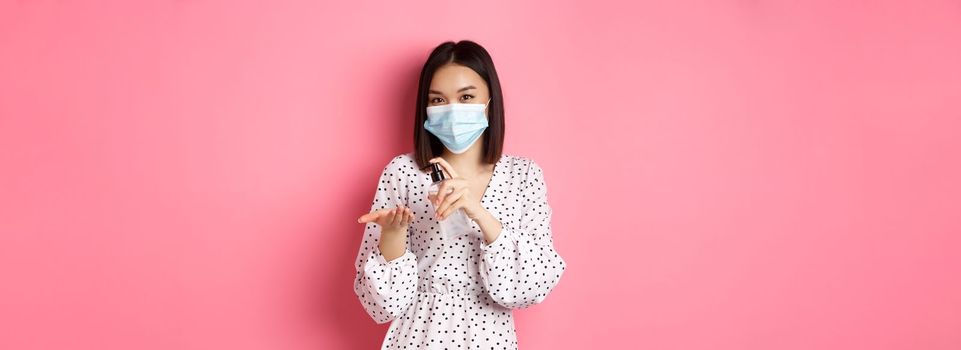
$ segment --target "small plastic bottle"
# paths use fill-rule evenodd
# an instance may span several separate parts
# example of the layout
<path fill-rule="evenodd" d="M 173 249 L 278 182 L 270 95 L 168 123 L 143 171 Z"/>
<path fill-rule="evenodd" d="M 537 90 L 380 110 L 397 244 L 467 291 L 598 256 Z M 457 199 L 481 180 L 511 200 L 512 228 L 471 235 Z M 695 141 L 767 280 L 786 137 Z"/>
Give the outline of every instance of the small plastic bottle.
<path fill-rule="evenodd" d="M 440 220 L 440 229 L 442 234 L 448 238 L 455 238 L 461 235 L 466 234 L 471 230 L 470 221 L 466 214 L 464 213 L 462 208 L 458 208 L 451 213 L 446 219 Z M 446 179 L 439 164 L 433 163 L 431 166 L 431 172 L 430 174 L 432 182 L 428 190 L 428 198 L 432 201 L 437 196 L 441 182 Z"/>

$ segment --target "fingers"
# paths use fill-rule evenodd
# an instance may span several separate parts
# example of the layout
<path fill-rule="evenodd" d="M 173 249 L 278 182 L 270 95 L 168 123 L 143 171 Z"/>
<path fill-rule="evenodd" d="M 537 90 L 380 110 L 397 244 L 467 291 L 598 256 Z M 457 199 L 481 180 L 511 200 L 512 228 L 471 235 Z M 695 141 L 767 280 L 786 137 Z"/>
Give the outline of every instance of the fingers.
<path fill-rule="evenodd" d="M 393 220 L 394 212 L 394 208 L 388 208 L 382 210 L 384 211 L 376 221 L 376 223 L 382 227 L 388 227 Z"/>
<path fill-rule="evenodd" d="M 404 208 L 405 214 L 404 216 L 403 214 L 403 218 L 401 221 L 401 225 L 405 227 L 409 225 L 413 221 L 414 215 L 411 209 L 409 208 Z"/>
<path fill-rule="evenodd" d="M 459 196 L 456 200 L 452 201 L 453 202 L 438 215 L 440 215 L 439 220 L 443 220 L 450 216 L 454 211 L 463 206 L 465 200 L 463 196 Z"/>
<path fill-rule="evenodd" d="M 414 217 L 413 211 L 409 208 L 399 205 L 399 206 L 388 210 L 391 212 L 385 216 L 384 221 L 384 226 L 392 228 L 401 228 L 406 226 L 413 221 Z"/>
<path fill-rule="evenodd" d="M 446 160 L 441 157 L 436 157 L 429 160 L 430 163 L 439 163 L 445 171 L 450 178 L 458 178 L 459 176 L 453 168 Z"/>
<path fill-rule="evenodd" d="M 358 224 L 359 223 L 368 223 L 375 220 L 378 216 L 377 214 L 373 213 L 369 213 L 363 215 L 357 219 Z"/>
<path fill-rule="evenodd" d="M 451 190 L 449 189 L 451 185 L 450 180 L 442 181 L 438 187 L 437 193 L 433 202 L 436 210 L 436 206 L 441 204 Z"/>
<path fill-rule="evenodd" d="M 444 213 L 458 200 L 463 197 L 467 189 L 466 188 L 462 188 L 454 192 L 447 196 L 435 210 L 439 218 Z"/>
<path fill-rule="evenodd" d="M 397 207 L 393 208 L 380 209 L 364 215 L 358 218 L 358 223 L 365 223 L 374 222 L 383 227 L 394 227 L 408 225 L 412 222 L 415 217 L 413 210 L 402 205 L 398 205 Z"/>
<path fill-rule="evenodd" d="M 372 222 L 378 220 L 382 216 L 388 213 L 390 209 L 380 209 L 363 215 L 358 219 L 358 223 L 367 223 Z"/>
<path fill-rule="evenodd" d="M 405 216 L 404 209 L 401 207 L 394 207 L 396 208 L 392 209 L 392 213 L 391 220 L 389 225 L 393 227 L 397 227 L 400 226 L 400 223 L 403 218 L 404 214 Z"/>
<path fill-rule="evenodd" d="M 400 223 L 401 227 L 405 227 L 409 225 L 413 220 L 415 216 L 414 215 L 413 210 L 407 207 L 402 207 L 402 214 L 397 215 L 402 217 Z"/>
<path fill-rule="evenodd" d="M 438 191 L 437 198 L 435 202 L 435 206 L 441 203 L 445 200 L 447 196 L 461 188 L 465 188 L 466 184 L 462 184 L 463 180 L 461 179 L 454 179 L 450 180 L 444 180 L 438 187 Z"/>

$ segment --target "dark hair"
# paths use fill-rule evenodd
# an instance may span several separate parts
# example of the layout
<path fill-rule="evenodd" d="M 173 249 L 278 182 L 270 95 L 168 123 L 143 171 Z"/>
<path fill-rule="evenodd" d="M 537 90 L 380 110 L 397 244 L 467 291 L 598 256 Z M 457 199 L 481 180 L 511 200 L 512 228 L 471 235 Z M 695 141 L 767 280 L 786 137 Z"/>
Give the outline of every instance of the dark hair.
<path fill-rule="evenodd" d="M 488 86 L 491 99 L 488 108 L 488 127 L 481 136 L 484 140 L 485 146 L 483 161 L 489 164 L 495 164 L 501 157 L 505 129 L 503 97 L 498 77 L 489 53 L 481 45 L 469 40 L 462 40 L 458 42 L 448 41 L 441 44 L 432 51 L 422 69 L 419 81 L 413 130 L 414 134 L 414 157 L 421 170 L 429 165 L 429 160 L 442 154 L 444 146 L 437 137 L 427 131 L 423 126 L 426 119 L 426 109 L 431 81 L 436 70 L 445 64 L 452 63 L 458 64 L 472 69 L 485 80 Z"/>

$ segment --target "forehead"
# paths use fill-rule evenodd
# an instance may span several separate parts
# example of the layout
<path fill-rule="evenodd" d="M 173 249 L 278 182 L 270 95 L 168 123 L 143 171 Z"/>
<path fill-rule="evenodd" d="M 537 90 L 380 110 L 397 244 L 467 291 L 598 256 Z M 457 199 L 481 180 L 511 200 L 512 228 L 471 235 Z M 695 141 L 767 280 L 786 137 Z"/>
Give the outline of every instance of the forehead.
<path fill-rule="evenodd" d="M 470 85 L 474 85 L 479 89 L 485 89 L 487 85 L 483 78 L 472 69 L 465 66 L 454 64 L 446 64 L 435 71 L 430 84 L 430 89 L 448 93 L 452 93 L 463 87 Z"/>

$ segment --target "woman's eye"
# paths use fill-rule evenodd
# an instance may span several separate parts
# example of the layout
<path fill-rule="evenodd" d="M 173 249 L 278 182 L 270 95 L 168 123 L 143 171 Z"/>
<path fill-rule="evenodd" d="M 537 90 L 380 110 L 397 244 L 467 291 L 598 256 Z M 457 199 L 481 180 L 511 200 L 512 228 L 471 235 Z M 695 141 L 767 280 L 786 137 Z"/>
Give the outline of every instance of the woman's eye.
<path fill-rule="evenodd" d="M 465 101 L 472 99 L 474 97 L 471 95 L 464 95 L 463 97 L 462 95 L 462 100 Z"/>
<path fill-rule="evenodd" d="M 442 102 L 444 100 L 441 98 L 433 98 L 432 100 L 431 98 L 431 103 L 434 104 Z"/>

